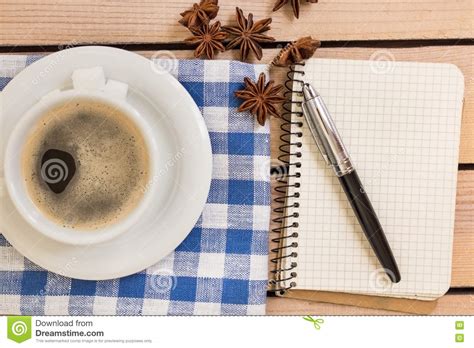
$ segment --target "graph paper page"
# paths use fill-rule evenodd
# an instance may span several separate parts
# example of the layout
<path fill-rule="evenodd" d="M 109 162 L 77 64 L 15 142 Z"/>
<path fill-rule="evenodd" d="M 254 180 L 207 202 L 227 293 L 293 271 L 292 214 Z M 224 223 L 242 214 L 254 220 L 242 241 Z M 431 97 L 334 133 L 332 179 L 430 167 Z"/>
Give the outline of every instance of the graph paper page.
<path fill-rule="evenodd" d="M 464 81 L 461 72 L 454 65 L 425 63 L 387 62 L 382 67 L 375 61 L 311 59 L 303 69 L 305 82 L 310 82 L 323 98 L 334 120 L 383 227 L 400 269 L 402 282 L 392 285 L 384 273 L 362 231 L 332 169 L 326 166 L 305 123 L 302 128 L 294 125 L 293 132 L 302 131 L 301 147 L 293 146 L 292 152 L 302 151 L 301 168 L 291 167 L 290 175 L 300 171 L 302 177 L 289 179 L 300 184 L 300 188 L 290 188 L 290 195 L 296 191 L 300 192 L 299 207 L 292 211 L 298 213 L 298 243 L 296 259 L 287 260 L 297 262 L 296 289 L 305 289 L 350 292 L 389 296 L 428 299 L 439 297 L 446 292 L 450 284 L 458 157 Z M 294 99 L 302 98 L 294 93 Z"/>

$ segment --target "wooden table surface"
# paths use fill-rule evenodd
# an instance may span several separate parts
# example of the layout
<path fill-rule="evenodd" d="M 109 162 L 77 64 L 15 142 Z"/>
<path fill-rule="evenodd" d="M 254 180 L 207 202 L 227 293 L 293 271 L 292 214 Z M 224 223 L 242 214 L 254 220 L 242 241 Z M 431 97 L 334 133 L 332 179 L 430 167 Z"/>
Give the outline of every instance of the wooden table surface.
<path fill-rule="evenodd" d="M 249 1 L 220 0 L 219 20 L 224 24 L 234 23 L 235 5 L 247 12 L 253 12 L 256 19 L 272 16 L 273 21 L 270 33 L 277 41 L 265 48 L 262 63 L 269 63 L 284 43 L 309 34 L 323 42 L 315 57 L 331 58 L 370 59 L 375 54 L 388 50 L 395 60 L 454 63 L 461 69 L 465 78 L 465 92 L 459 165 L 451 290 L 430 307 L 430 314 L 474 314 L 474 75 L 473 60 L 474 2 L 470 0 L 447 1 L 435 0 L 382 0 L 378 1 L 352 0 L 319 0 L 319 4 L 308 4 L 302 0 L 300 20 L 293 18 L 289 5 L 277 12 L 271 12 L 275 0 Z M 177 23 L 179 13 L 190 7 L 195 0 L 133 0 L 129 1 L 107 0 L 64 0 L 0 0 L 0 54 L 31 53 L 42 54 L 56 51 L 65 47 L 91 44 L 112 45 L 150 56 L 162 50 L 170 51 L 177 58 L 192 57 L 192 51 L 181 42 L 189 35 L 186 29 Z M 268 314 L 393 314 L 398 312 L 352 306 L 341 294 L 337 304 L 275 298 L 268 299 Z M 280 119 L 272 119 L 272 155 L 275 159 L 278 152 Z M 272 77 L 279 82 L 284 81 L 286 70 L 271 68 Z M 229 51 L 219 55 L 219 59 L 239 58 L 236 51 Z"/>

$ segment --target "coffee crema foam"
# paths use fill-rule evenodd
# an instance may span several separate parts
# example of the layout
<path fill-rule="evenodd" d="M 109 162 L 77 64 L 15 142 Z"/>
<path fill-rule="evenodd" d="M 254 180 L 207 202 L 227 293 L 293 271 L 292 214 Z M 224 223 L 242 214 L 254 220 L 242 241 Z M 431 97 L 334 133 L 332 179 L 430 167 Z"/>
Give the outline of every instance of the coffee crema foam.
<path fill-rule="evenodd" d="M 42 212 L 51 220 L 65 227 L 89 230 L 98 229 L 114 223 L 127 216 L 142 199 L 149 175 L 149 157 L 148 150 L 140 130 L 123 112 L 108 104 L 87 99 L 75 99 L 59 105 L 45 112 L 31 134 L 22 152 L 22 165 L 23 177 L 30 197 L 38 208 Z M 75 171 L 72 177 L 69 172 L 68 183 L 64 190 L 58 193 L 53 192 L 50 184 L 65 181 L 69 169 L 64 162 L 51 160 L 45 161 L 44 156 L 50 150 L 71 154 L 75 162 Z"/>

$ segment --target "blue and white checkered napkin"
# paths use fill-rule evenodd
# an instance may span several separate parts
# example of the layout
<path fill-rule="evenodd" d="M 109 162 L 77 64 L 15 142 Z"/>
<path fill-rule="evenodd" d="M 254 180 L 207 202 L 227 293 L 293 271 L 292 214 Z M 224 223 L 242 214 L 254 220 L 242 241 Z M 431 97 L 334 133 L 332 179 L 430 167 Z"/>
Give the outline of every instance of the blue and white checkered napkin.
<path fill-rule="evenodd" d="M 171 68 L 171 72 L 186 88 L 200 108 L 210 133 L 213 153 L 213 177 L 207 202 L 201 217 L 185 241 L 170 255 L 145 271 L 124 278 L 106 281 L 86 281 L 67 278 L 44 270 L 22 256 L 0 235 L 0 314 L 98 315 L 115 314 L 123 315 L 172 314 L 182 315 L 199 314 L 264 314 L 265 308 L 267 277 L 268 236 L 270 208 L 269 159 L 269 126 L 260 127 L 249 114 L 236 112 L 239 102 L 234 96 L 234 91 L 243 87 L 243 77 L 248 76 L 255 79 L 264 67 L 231 61 L 180 60 L 175 62 L 157 61 Z M 0 89 L 4 88 L 12 77 L 39 57 L 15 56 L 0 56 Z"/>

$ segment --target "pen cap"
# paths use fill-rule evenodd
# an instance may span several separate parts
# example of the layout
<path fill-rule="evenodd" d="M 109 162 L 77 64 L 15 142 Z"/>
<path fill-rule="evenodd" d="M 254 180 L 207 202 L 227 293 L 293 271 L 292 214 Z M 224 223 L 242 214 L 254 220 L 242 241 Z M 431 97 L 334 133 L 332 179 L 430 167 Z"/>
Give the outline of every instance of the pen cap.
<path fill-rule="evenodd" d="M 316 116 L 311 115 L 316 112 L 315 109 L 307 106 L 307 103 L 303 102 L 302 105 L 303 113 L 307 122 L 309 128 L 316 145 L 327 165 L 332 165 L 332 159 L 330 159 L 328 154 L 326 150 L 328 144 L 323 144 L 322 142 L 324 138 L 320 133 L 316 121 Z"/>
<path fill-rule="evenodd" d="M 305 83 L 302 91 L 304 98 L 303 105 L 303 112 L 309 128 L 316 143 L 320 151 L 328 164 L 332 165 L 336 175 L 339 177 L 348 174 L 354 170 L 349 154 L 345 147 L 327 108 L 320 94 L 310 85 Z"/>

